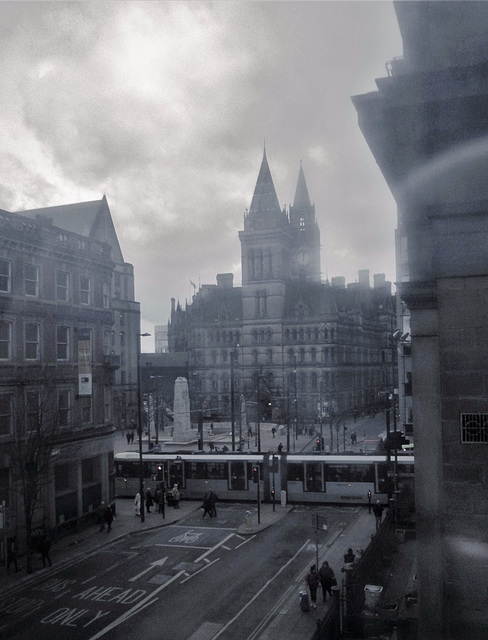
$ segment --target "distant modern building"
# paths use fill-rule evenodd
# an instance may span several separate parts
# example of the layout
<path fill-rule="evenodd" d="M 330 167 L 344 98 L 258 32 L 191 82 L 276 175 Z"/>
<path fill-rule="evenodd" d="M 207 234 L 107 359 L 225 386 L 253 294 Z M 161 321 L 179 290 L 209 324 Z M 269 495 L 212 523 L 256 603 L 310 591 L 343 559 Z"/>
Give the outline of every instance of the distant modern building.
<path fill-rule="evenodd" d="M 395 7 L 404 45 L 404 57 L 388 63 L 389 76 L 377 80 L 378 91 L 354 98 L 361 129 L 398 204 L 400 296 L 409 313 L 412 339 L 413 422 L 415 431 L 415 470 L 419 595 L 419 639 L 424 640 L 481 640 L 488 637 L 487 595 L 488 503 L 488 395 L 487 391 L 488 321 L 486 310 L 488 299 L 488 83 L 488 2 L 395 2 Z"/>
<path fill-rule="evenodd" d="M 391 377 L 393 352 L 387 338 L 394 331 L 395 307 L 390 284 L 383 275 L 374 275 L 374 287 L 370 287 L 368 270 L 359 272 L 359 282 L 346 286 L 344 277 L 333 278 L 332 283 L 321 281 L 320 256 L 320 233 L 302 167 L 300 167 L 294 202 L 287 211 L 279 205 L 265 151 L 250 208 L 245 213 L 243 230 L 239 232 L 242 262 L 242 287 L 235 287 L 231 273 L 217 275 L 217 285 L 202 285 L 184 309 L 173 298 L 168 334 L 170 352 L 187 351 L 191 394 L 194 407 L 204 409 L 205 415 L 226 417 L 239 414 L 240 398 L 245 400 L 247 419 L 261 419 L 293 422 L 298 426 L 380 404 Z"/>
<path fill-rule="evenodd" d="M 27 473 L 40 488 L 32 516 L 33 526 L 48 530 L 72 529 L 83 518 L 90 517 L 102 500 L 114 500 L 113 471 L 113 433 L 115 412 L 131 423 L 137 418 L 137 336 L 140 324 L 139 304 L 134 301 L 134 268 L 124 261 L 105 196 L 102 200 L 14 213 L 2 211 L 0 217 L 0 499 L 6 501 L 9 532 L 16 533 L 21 545 L 25 537 L 25 488 L 21 484 Z M 48 463 L 28 459 L 35 447 L 50 450 Z M 27 467 L 19 474 L 19 470 L 24 454 L 27 458 Z"/>

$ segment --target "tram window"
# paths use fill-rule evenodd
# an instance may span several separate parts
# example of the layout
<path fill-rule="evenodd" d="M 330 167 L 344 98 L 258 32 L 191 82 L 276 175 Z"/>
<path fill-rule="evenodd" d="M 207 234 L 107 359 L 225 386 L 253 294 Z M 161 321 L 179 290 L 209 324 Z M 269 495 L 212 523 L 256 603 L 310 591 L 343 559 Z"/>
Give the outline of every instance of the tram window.
<path fill-rule="evenodd" d="M 246 485 L 245 462 L 230 462 L 230 489 L 235 490 L 241 490 L 245 489 Z"/>
<path fill-rule="evenodd" d="M 399 464 L 399 474 L 401 475 L 411 477 L 409 476 L 414 476 L 414 465 L 408 464 Z"/>
<path fill-rule="evenodd" d="M 302 481 L 303 483 L 304 477 L 304 465 L 301 463 L 288 463 L 288 481 Z"/>
<path fill-rule="evenodd" d="M 374 483 L 375 479 L 374 469 L 373 465 L 361 465 L 357 464 L 341 465 L 330 464 L 326 466 L 325 478 L 327 482 L 346 482 L 350 483 L 355 482 L 367 482 Z"/>
<path fill-rule="evenodd" d="M 118 477 L 133 478 L 139 477 L 139 463 L 135 464 L 132 462 L 116 462 L 116 474 Z M 143 469 L 144 477 L 147 477 L 149 470 L 147 464 L 144 464 Z"/>
<path fill-rule="evenodd" d="M 185 470 L 184 463 L 171 463 L 169 467 L 169 486 L 170 490 L 174 485 L 174 484 L 178 484 L 181 489 L 185 486 L 183 481 L 185 476 L 184 472 Z"/>
<path fill-rule="evenodd" d="M 387 493 L 388 482 L 387 471 L 387 464 L 385 463 L 379 464 L 378 462 L 376 469 L 377 476 L 375 485 L 375 489 L 376 493 Z"/>
<path fill-rule="evenodd" d="M 323 464 L 319 462 L 320 463 L 305 463 L 305 474 L 306 480 L 304 486 L 305 491 L 315 492 L 319 492 L 324 491 L 323 472 Z"/>
<path fill-rule="evenodd" d="M 213 463 L 191 462 L 186 464 L 186 477 L 189 479 L 226 479 L 226 467 L 225 463 Z"/>

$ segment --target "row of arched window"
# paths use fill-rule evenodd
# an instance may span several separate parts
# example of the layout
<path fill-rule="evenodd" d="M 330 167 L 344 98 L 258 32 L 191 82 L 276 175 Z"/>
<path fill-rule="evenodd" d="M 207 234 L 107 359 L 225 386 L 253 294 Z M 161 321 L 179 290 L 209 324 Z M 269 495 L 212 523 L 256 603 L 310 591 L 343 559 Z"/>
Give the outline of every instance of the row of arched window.
<path fill-rule="evenodd" d="M 336 331 L 334 327 L 329 328 L 327 327 L 322 328 L 314 327 L 316 328 L 310 327 L 306 328 L 302 327 L 297 328 L 287 328 L 284 333 L 284 339 L 286 343 L 306 342 L 323 342 L 334 341 L 336 338 Z"/>
<path fill-rule="evenodd" d="M 240 342 L 240 332 L 229 330 L 225 331 L 210 332 L 208 335 L 203 332 L 196 333 L 195 338 L 195 343 L 197 347 L 205 347 L 209 344 L 220 344 L 232 346 L 238 346 Z"/>

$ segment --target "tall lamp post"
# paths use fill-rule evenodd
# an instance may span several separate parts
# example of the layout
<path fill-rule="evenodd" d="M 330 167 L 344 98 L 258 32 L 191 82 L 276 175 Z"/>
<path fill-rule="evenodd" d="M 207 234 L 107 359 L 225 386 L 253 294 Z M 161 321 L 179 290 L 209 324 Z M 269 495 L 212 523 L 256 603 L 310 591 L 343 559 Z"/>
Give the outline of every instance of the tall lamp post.
<path fill-rule="evenodd" d="M 230 353 L 231 377 L 231 423 L 232 445 L 232 451 L 235 452 L 235 398 L 234 377 L 235 359 L 237 352 L 233 349 Z"/>
<path fill-rule="evenodd" d="M 140 513 L 140 517 L 142 524 L 145 520 L 144 503 L 144 471 L 142 451 L 142 405 L 141 382 L 140 360 L 141 352 L 141 337 L 147 337 L 152 334 L 145 332 L 137 334 L 137 383 L 138 405 L 138 427 L 139 449 L 139 491 L 141 502 Z"/>

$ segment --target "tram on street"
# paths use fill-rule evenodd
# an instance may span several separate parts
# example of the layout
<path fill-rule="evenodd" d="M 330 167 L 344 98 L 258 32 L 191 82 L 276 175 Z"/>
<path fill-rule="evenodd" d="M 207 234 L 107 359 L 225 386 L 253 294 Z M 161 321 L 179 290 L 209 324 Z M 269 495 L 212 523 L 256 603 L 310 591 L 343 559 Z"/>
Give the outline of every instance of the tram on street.
<path fill-rule="evenodd" d="M 153 491 L 162 483 L 170 489 L 177 483 L 185 499 L 200 499 L 207 491 L 212 490 L 218 495 L 220 500 L 239 501 L 255 500 L 256 493 L 256 480 L 259 476 L 262 500 L 273 501 L 273 488 L 276 501 L 280 500 L 282 490 L 286 492 L 286 501 L 293 503 L 368 504 L 371 500 L 386 503 L 394 485 L 414 498 L 414 456 L 398 453 L 396 460 L 388 460 L 386 454 L 372 455 L 354 454 L 350 455 L 315 453 L 234 453 L 175 452 L 171 453 L 142 453 L 142 473 L 144 481 L 144 488 Z M 122 452 L 115 455 L 115 492 L 117 497 L 134 497 L 139 490 L 141 469 L 141 461 L 138 452 Z"/>

